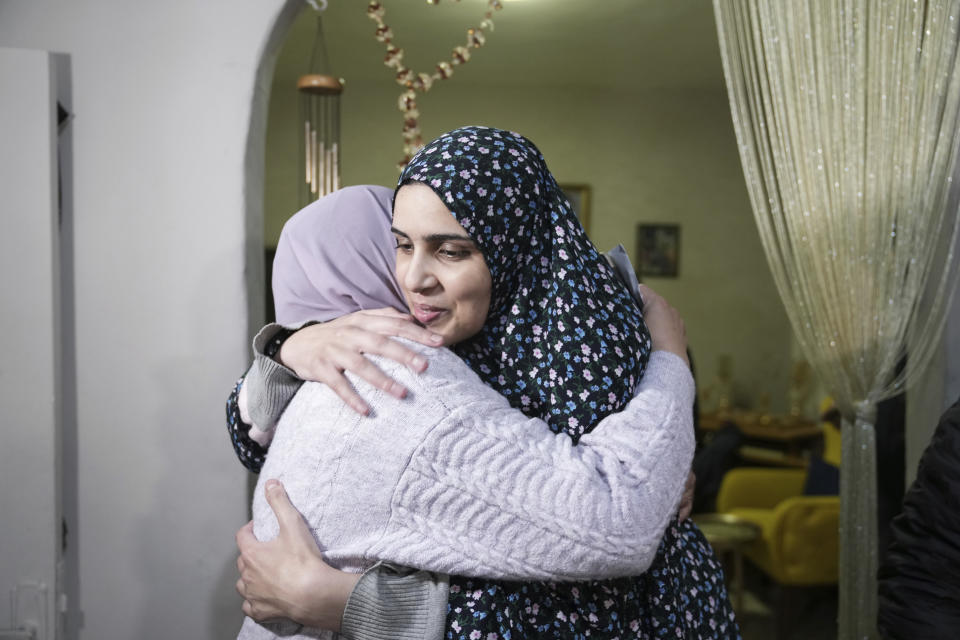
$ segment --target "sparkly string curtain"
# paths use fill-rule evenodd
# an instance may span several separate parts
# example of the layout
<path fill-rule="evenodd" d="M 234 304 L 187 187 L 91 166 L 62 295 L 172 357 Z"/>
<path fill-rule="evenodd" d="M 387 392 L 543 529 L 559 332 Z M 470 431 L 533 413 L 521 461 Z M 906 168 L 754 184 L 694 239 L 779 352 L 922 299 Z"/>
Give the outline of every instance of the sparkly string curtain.
<path fill-rule="evenodd" d="M 938 342 L 958 273 L 953 251 L 957 232 L 957 190 L 953 185 L 959 136 L 960 68 L 958 61 L 959 0 L 713 0 L 733 120 L 752 207 L 771 270 L 801 348 L 844 414 L 841 484 L 839 638 L 876 637 L 877 514 L 874 422 L 877 402 L 898 393 L 924 370 Z M 898 374 L 896 364 L 906 355 L 906 367 Z"/>

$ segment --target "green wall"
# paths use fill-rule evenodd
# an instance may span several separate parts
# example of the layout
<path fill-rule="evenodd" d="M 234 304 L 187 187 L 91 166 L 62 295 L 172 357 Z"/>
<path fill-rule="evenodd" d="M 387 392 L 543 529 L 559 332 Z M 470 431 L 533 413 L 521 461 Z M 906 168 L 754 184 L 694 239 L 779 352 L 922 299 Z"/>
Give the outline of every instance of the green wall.
<path fill-rule="evenodd" d="M 678 278 L 647 278 L 647 283 L 665 296 L 684 315 L 702 389 L 711 383 L 719 354 L 732 354 L 739 404 L 752 407 L 760 394 L 769 393 L 774 409 L 783 409 L 791 360 L 791 332 L 763 255 L 744 185 L 725 93 L 711 90 L 662 91 L 631 94 L 569 87 L 543 88 L 497 87 L 473 82 L 465 72 L 436 87 L 419 101 L 425 140 L 462 125 L 481 124 L 516 130 L 538 144 L 559 183 L 587 183 L 592 189 L 591 237 L 601 250 L 622 242 L 633 257 L 635 225 L 640 222 L 671 223 L 682 225 L 680 271 Z M 395 107 L 400 88 L 385 77 L 382 84 L 348 83 L 342 99 L 342 176 L 344 185 L 369 183 L 393 186 L 398 174 L 395 165 L 401 155 L 400 114 Z M 274 87 L 270 105 L 266 167 L 266 244 L 274 247 L 283 223 L 298 208 L 298 100 L 292 83 Z"/>

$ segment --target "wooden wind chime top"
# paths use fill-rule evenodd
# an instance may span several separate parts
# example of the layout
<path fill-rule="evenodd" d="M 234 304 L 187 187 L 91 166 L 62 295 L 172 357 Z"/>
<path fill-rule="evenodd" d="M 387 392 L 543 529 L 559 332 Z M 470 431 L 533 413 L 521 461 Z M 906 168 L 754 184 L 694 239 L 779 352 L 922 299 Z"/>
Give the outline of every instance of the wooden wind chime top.
<path fill-rule="evenodd" d="M 430 90 L 434 82 L 448 78 L 453 75 L 453 67 L 468 62 L 471 56 L 471 49 L 476 49 L 484 45 L 486 40 L 485 32 L 492 32 L 494 28 L 492 20 L 493 12 L 502 9 L 501 0 L 488 0 L 487 9 L 478 27 L 467 28 L 467 44 L 454 47 L 451 58 L 437 63 L 434 70 L 430 72 L 415 72 L 403 64 L 404 50 L 395 45 L 393 31 L 385 22 L 385 8 L 380 0 L 370 0 L 367 9 L 368 16 L 377 23 L 375 37 L 386 45 L 385 65 L 396 70 L 396 80 L 404 89 L 399 98 L 398 105 L 404 119 L 402 133 L 404 144 L 404 155 L 397 167 L 402 169 L 423 145 L 423 141 L 419 124 L 419 112 L 416 102 L 416 92 L 424 93 Z M 428 4 L 438 4 L 439 0 L 428 0 Z"/>
<path fill-rule="evenodd" d="M 342 93 L 343 87 L 341 80 L 333 76 L 324 74 L 307 74 L 299 77 L 297 84 L 297 89 L 304 93 L 316 95 L 338 95 Z"/>

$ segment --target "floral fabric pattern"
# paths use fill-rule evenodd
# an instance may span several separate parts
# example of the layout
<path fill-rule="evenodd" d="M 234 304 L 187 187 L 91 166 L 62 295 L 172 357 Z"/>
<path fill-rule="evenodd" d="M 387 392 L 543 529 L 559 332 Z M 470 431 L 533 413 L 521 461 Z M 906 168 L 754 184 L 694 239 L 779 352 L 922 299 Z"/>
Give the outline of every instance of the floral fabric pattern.
<path fill-rule="evenodd" d="M 570 436 L 575 443 L 604 417 L 626 406 L 643 374 L 652 344 L 640 307 L 591 242 L 535 145 L 519 134 L 485 127 L 465 127 L 448 133 L 427 144 L 402 171 L 397 188 L 412 182 L 427 184 L 444 203 L 481 250 L 492 278 L 491 306 L 483 329 L 475 336 L 451 347 L 484 381 L 524 413 L 544 419 L 556 433 Z M 452 640 L 545 638 L 739 638 L 726 591 L 722 569 L 698 529 L 690 521 L 669 526 L 651 569 L 644 576 L 574 583 L 497 581 L 451 576 L 446 637 Z"/>
<path fill-rule="evenodd" d="M 493 280 L 491 303 L 486 324 L 477 335 L 452 347 L 486 383 L 509 399 L 511 404 L 528 415 L 544 418 L 555 432 L 564 432 L 576 441 L 607 415 L 628 403 L 648 361 L 651 345 L 650 336 L 634 298 L 593 245 L 534 144 L 519 134 L 485 127 L 466 127 L 447 133 L 426 145 L 402 172 L 398 186 L 414 181 L 428 185 L 440 198 L 482 251 Z"/>
<path fill-rule="evenodd" d="M 513 583 L 451 577 L 446 638 L 452 640 L 519 640 L 524 638 L 603 639 L 614 638 L 708 640 L 739 639 L 739 629 L 727 595 L 722 568 L 699 529 L 688 520 L 681 523 L 674 522 L 667 530 L 653 565 L 643 576 L 582 583 Z"/>

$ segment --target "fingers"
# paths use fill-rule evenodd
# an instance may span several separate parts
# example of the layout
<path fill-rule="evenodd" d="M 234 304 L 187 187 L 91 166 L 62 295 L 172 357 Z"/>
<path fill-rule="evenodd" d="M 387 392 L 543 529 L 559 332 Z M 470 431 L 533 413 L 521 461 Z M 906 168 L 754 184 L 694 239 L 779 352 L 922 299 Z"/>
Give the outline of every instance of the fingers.
<path fill-rule="evenodd" d="M 276 516 L 279 527 L 279 536 L 292 533 L 300 533 L 306 526 L 301 515 L 291 502 L 287 493 L 281 482 L 275 479 L 269 479 L 265 485 L 265 493 L 267 501 Z"/>
<path fill-rule="evenodd" d="M 338 372 L 335 376 L 329 377 L 323 381 L 330 389 L 358 414 L 366 416 L 370 413 L 370 408 L 355 390 L 347 378 L 342 373 Z"/>
<path fill-rule="evenodd" d="M 418 342 L 427 346 L 439 346 L 443 343 L 441 336 L 417 324 L 412 317 L 392 309 L 381 309 L 379 310 L 357 312 L 343 318 L 345 326 L 361 329 L 366 332 L 371 332 L 386 336 L 403 337 Z"/>
<path fill-rule="evenodd" d="M 361 339 L 351 345 L 355 348 L 350 354 L 358 359 L 347 362 L 348 366 L 344 368 L 363 377 L 373 384 L 373 382 L 365 377 L 359 368 L 362 362 L 368 363 L 367 358 L 358 357 L 362 353 L 378 355 L 405 365 L 418 374 L 427 368 L 427 360 L 415 351 L 383 335 L 368 335 L 364 334 Z M 410 329 L 422 332 L 427 330 L 412 325 Z M 415 339 L 411 335 L 400 336 Z M 382 379 L 391 380 L 382 374 Z M 388 389 L 378 384 L 378 388 Z"/>
<path fill-rule="evenodd" d="M 241 552 L 242 553 L 250 544 L 258 542 L 253 532 L 253 522 L 252 520 L 239 529 L 235 537 L 237 545 Z"/>

